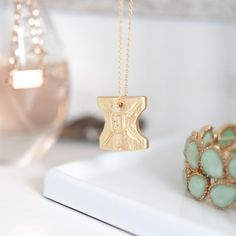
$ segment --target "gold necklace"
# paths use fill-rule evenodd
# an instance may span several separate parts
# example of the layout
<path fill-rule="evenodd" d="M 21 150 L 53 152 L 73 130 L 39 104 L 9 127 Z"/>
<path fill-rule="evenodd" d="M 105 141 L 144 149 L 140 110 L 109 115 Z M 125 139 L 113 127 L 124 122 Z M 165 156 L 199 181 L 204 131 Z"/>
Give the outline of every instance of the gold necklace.
<path fill-rule="evenodd" d="M 98 105 L 104 114 L 105 124 L 99 140 L 101 149 L 115 151 L 128 151 L 144 149 L 148 148 L 148 140 L 141 132 L 139 126 L 139 118 L 142 112 L 146 109 L 147 105 L 147 98 L 144 96 L 128 96 L 128 88 L 129 70 L 130 58 L 131 36 L 132 25 L 133 7 L 133 0 L 129 0 L 128 29 L 127 41 L 126 54 L 125 73 L 124 86 L 124 95 L 122 95 L 122 77 L 123 37 L 124 13 L 124 0 L 119 0 L 119 29 L 118 52 L 118 96 L 106 96 L 98 97 Z"/>
<path fill-rule="evenodd" d="M 9 74 L 7 82 L 15 89 L 19 89 L 34 88 L 41 87 L 44 83 L 46 78 L 45 73 L 45 65 L 44 67 L 46 53 L 44 49 L 43 40 L 43 34 L 41 25 L 40 12 L 38 8 L 37 0 L 14 0 L 14 22 L 12 34 L 11 39 L 11 55 L 9 59 Z M 27 35 L 27 43 L 25 43 L 25 38 Z M 29 61 L 28 58 L 33 58 L 34 60 Z M 27 23 L 22 23 L 26 20 Z"/>

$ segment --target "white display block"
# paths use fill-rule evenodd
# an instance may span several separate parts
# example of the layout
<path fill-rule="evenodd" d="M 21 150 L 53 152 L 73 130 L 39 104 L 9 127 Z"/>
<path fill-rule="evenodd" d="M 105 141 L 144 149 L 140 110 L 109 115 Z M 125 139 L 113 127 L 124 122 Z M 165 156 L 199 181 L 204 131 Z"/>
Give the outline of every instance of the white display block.
<path fill-rule="evenodd" d="M 235 235 L 236 229 L 236 213 L 235 209 L 224 211 L 218 210 L 205 201 L 201 203 L 191 198 L 186 192 L 182 184 L 183 152 L 184 143 L 179 143 L 173 140 L 164 140 L 155 143 L 151 143 L 151 148 L 147 151 L 123 153 L 108 153 L 93 160 L 77 162 L 63 165 L 53 169 L 47 174 L 44 185 L 44 196 L 59 203 L 86 214 L 128 232 L 139 235 L 222 235 Z"/>

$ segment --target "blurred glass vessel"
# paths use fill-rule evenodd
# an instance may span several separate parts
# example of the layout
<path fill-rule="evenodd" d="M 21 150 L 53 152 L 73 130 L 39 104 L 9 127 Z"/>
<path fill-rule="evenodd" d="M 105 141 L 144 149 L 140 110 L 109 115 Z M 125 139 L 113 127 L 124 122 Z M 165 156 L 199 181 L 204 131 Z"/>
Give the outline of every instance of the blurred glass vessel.
<path fill-rule="evenodd" d="M 11 163 L 16 163 L 22 165 L 27 165 L 33 160 L 41 158 L 46 151 L 50 148 L 55 141 L 59 133 L 63 123 L 66 112 L 69 88 L 69 79 L 66 61 L 59 40 L 41 3 L 41 1 L 31 0 L 6 1 L 0 0 L 0 7 L 1 11 L 0 18 L 0 164 Z M 19 74 L 15 79 L 18 79 L 14 87 L 9 81 L 10 73 L 15 60 L 12 56 L 12 50 L 17 56 L 18 63 L 17 65 L 23 73 Z M 38 77 L 42 68 L 44 79 L 43 83 L 38 86 L 29 86 L 25 83 L 26 79 L 31 80 L 36 71 Z M 22 11 L 21 20 L 18 26 L 14 25 L 15 19 L 19 17 L 15 10 L 18 3 L 18 10 Z M 34 3 L 34 8 L 32 12 L 27 12 L 27 6 Z M 40 56 L 41 48 L 45 54 L 42 61 Z M 13 47 L 12 41 L 17 41 L 19 47 Z M 32 18 L 32 14 L 38 15 L 37 21 Z M 13 38 L 17 30 L 17 39 Z M 29 49 L 33 49 L 35 53 L 30 53 Z M 41 37 L 31 37 L 36 34 Z M 33 28 L 36 24 L 40 28 Z M 16 86 L 21 87 L 16 90 Z"/>

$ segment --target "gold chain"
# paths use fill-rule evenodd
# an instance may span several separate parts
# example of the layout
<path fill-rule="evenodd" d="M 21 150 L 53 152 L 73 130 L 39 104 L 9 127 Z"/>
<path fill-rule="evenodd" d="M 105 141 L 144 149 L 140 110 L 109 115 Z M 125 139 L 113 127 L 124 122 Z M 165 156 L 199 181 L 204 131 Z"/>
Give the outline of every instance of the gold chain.
<path fill-rule="evenodd" d="M 40 12 L 38 8 L 37 0 L 15 0 L 14 3 L 14 23 L 11 42 L 12 50 L 11 57 L 9 58 L 9 62 L 12 68 L 13 67 L 19 67 L 19 30 L 21 26 L 22 22 L 23 14 L 22 16 L 23 11 L 26 11 L 26 15 L 28 23 L 28 28 L 26 34 L 28 34 L 31 40 L 31 42 L 28 49 L 27 47 L 27 50 L 28 54 L 31 54 L 38 58 L 38 62 L 40 67 L 43 67 L 43 64 L 45 59 L 45 55 L 46 53 L 43 46 L 43 34 L 41 26 Z"/>
<path fill-rule="evenodd" d="M 118 50 L 118 91 L 119 97 L 121 100 L 122 94 L 122 65 L 123 49 L 122 44 L 123 46 L 123 35 L 124 15 L 124 0 L 119 0 L 119 31 Z M 128 21 L 128 25 L 126 53 L 125 75 L 124 88 L 124 96 L 128 96 L 128 88 L 129 70 L 130 58 L 131 38 L 132 21 L 133 11 L 133 0 L 129 0 L 129 6 Z"/>

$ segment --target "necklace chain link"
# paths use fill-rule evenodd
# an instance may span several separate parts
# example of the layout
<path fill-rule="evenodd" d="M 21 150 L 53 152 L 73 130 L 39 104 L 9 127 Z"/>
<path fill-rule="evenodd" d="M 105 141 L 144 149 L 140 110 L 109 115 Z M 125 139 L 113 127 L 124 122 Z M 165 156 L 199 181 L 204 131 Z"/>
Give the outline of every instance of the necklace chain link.
<path fill-rule="evenodd" d="M 118 50 L 118 93 L 120 100 L 122 96 L 122 72 L 123 46 L 123 38 L 124 18 L 124 0 L 119 0 L 119 31 Z M 128 20 L 128 29 L 127 36 L 126 55 L 125 71 L 124 90 L 124 96 L 128 96 L 128 88 L 129 72 L 130 58 L 131 38 L 132 26 L 133 6 L 133 0 L 129 0 Z"/>
<path fill-rule="evenodd" d="M 43 67 L 46 52 L 45 51 L 43 45 L 44 44 L 43 39 L 43 34 L 41 25 L 40 12 L 37 5 L 37 0 L 14 0 L 14 23 L 11 41 L 11 45 L 12 49 L 11 56 L 9 59 L 10 66 L 14 68 L 18 68 L 20 63 L 19 61 L 20 39 L 21 30 L 22 26 L 21 25 L 25 20 L 28 22 L 25 35 L 30 39 L 29 44 L 26 50 L 27 54 L 31 54 L 35 56 L 38 60 L 40 67 Z"/>

